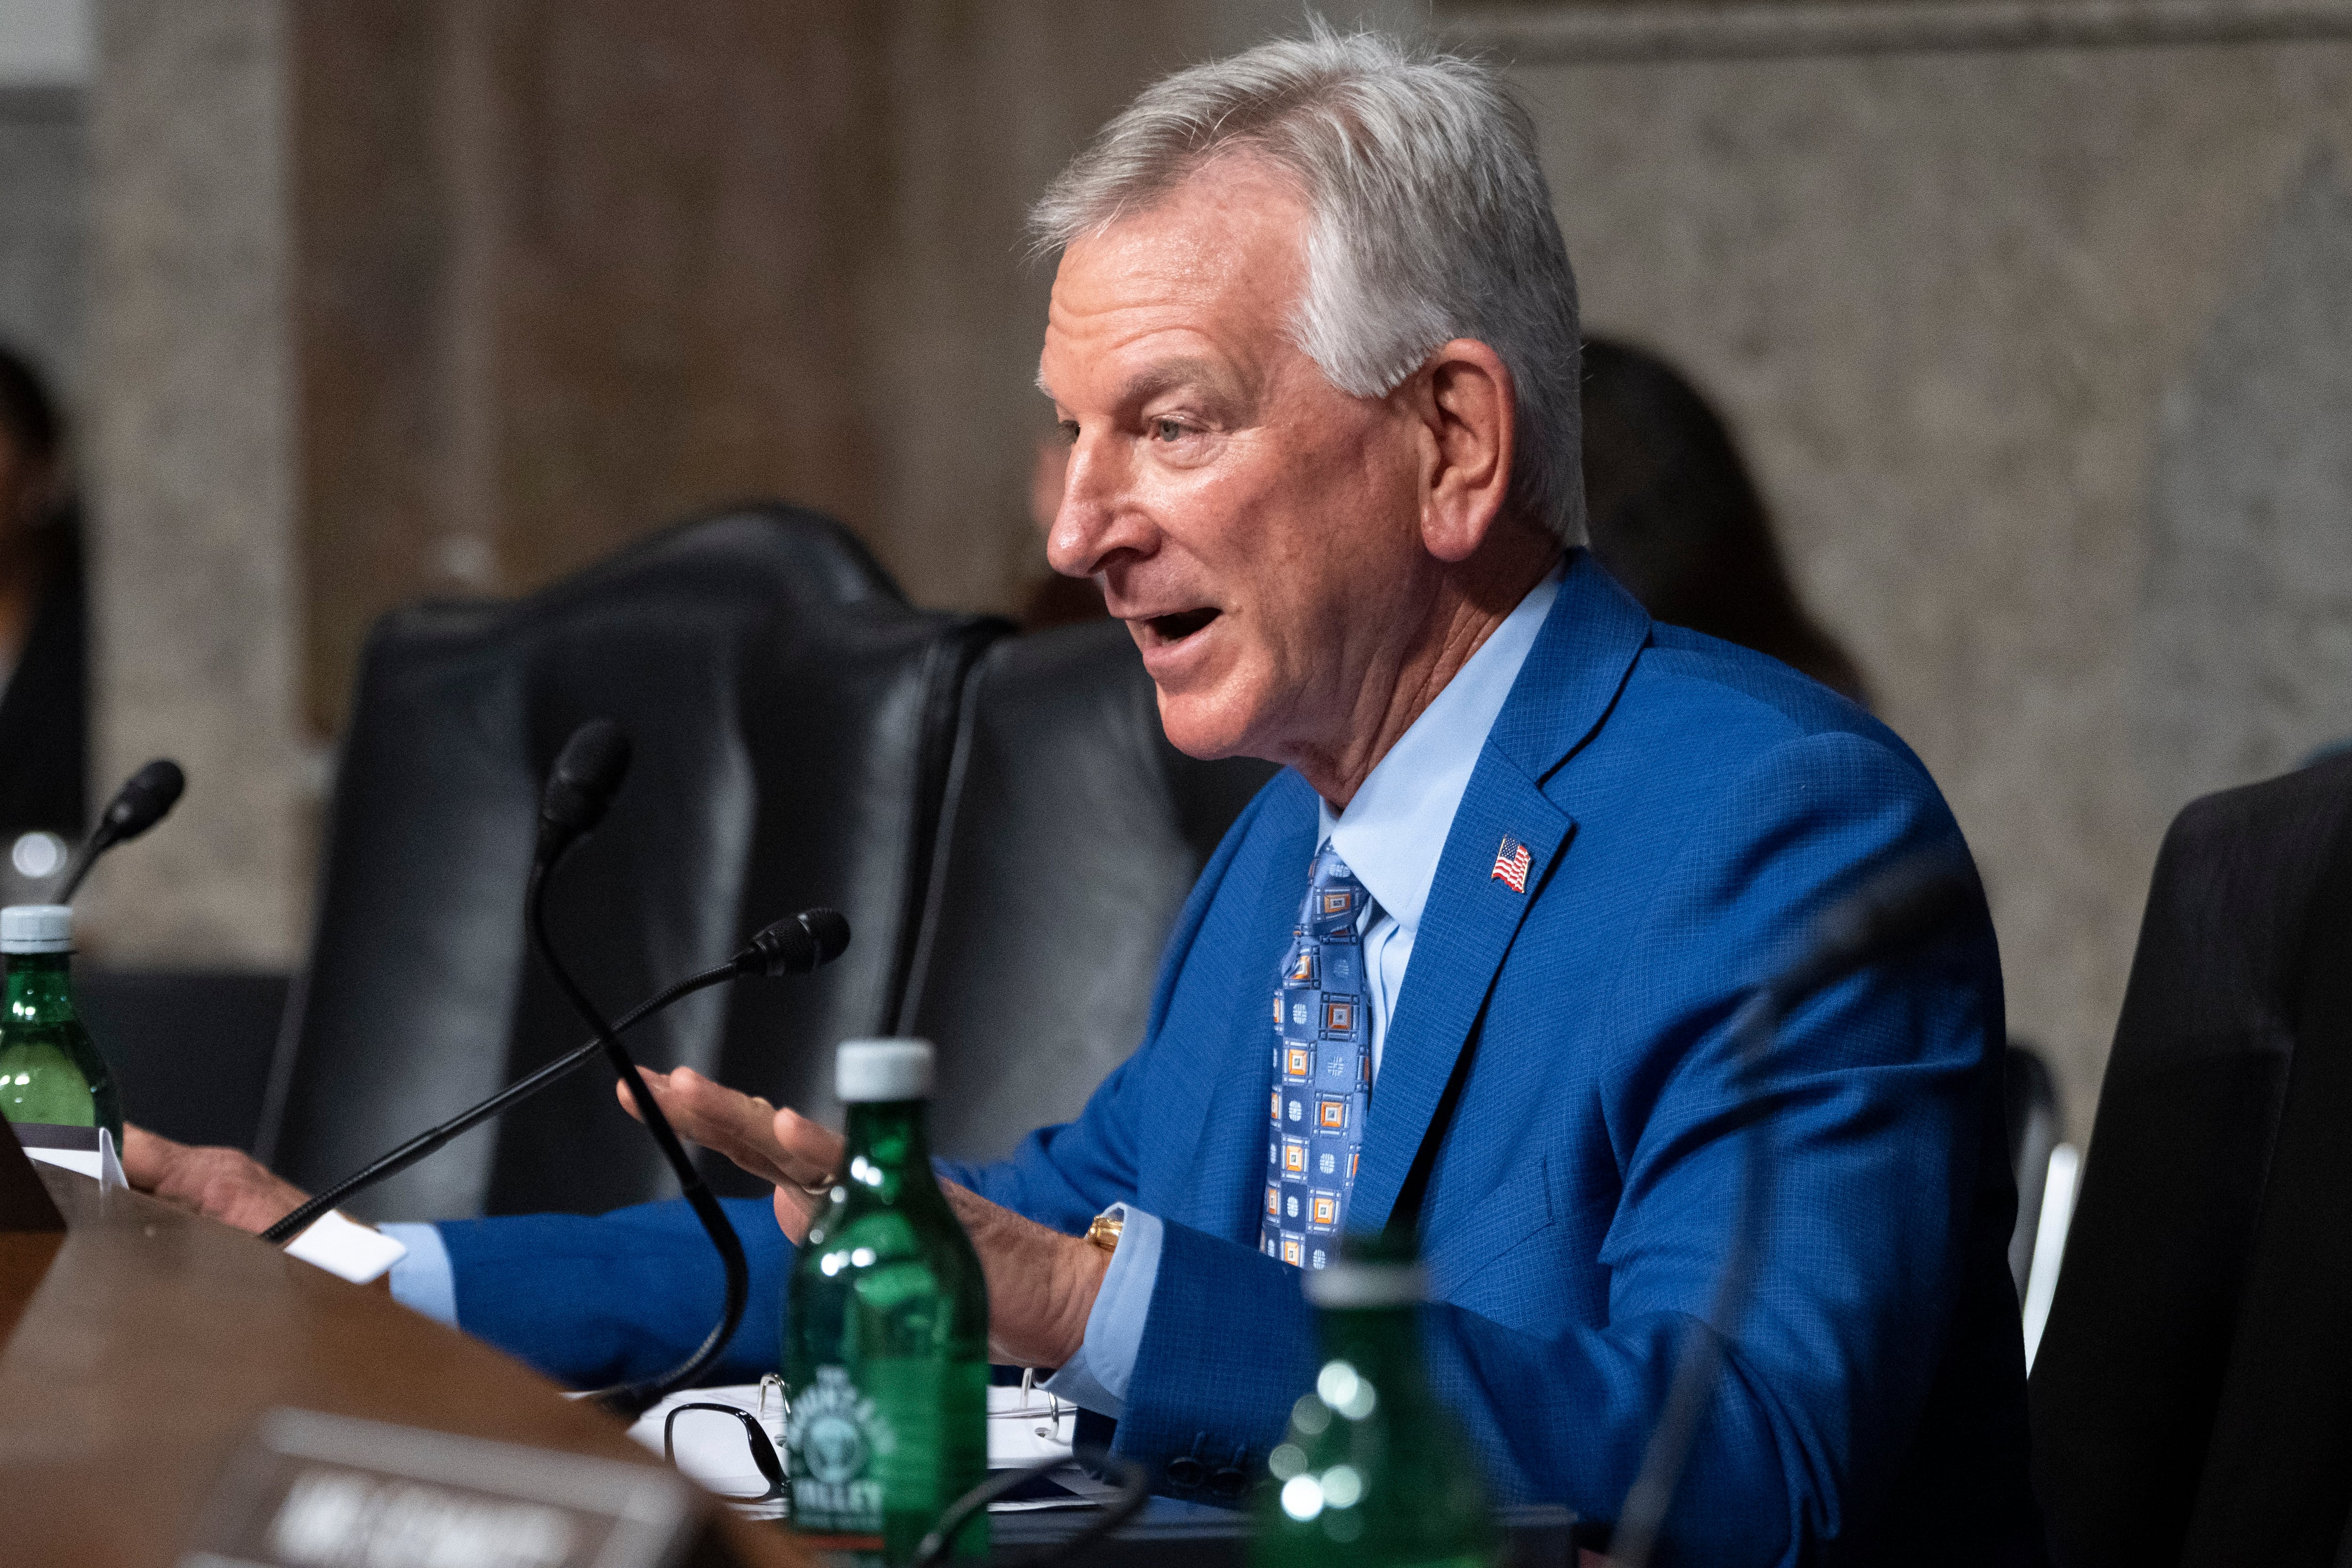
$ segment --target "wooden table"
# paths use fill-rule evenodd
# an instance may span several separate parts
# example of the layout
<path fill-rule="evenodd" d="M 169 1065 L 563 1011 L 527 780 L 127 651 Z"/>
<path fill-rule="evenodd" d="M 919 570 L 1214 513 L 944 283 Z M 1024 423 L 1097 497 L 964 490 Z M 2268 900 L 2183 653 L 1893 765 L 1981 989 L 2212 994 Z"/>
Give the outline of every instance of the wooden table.
<path fill-rule="evenodd" d="M 67 1234 L 0 1234 L 0 1561 L 15 1568 L 170 1568 L 232 1452 L 265 1408 L 286 1405 L 645 1464 L 654 1462 L 615 1422 L 490 1348 L 395 1304 L 383 1289 L 350 1285 L 240 1232 L 45 1166 L 40 1175 L 70 1225 Z M 796 1568 L 806 1561 L 779 1531 L 741 1522 L 713 1504 L 697 1562 Z"/>

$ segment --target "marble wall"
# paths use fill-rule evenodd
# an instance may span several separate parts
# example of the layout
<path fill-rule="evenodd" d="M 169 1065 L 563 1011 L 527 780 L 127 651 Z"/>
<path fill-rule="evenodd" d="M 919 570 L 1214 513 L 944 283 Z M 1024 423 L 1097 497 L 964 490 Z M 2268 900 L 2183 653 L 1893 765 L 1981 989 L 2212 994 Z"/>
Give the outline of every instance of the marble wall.
<path fill-rule="evenodd" d="M 2352 727 L 2352 216 L 2341 171 L 2352 143 L 2352 43 L 2320 41 L 2221 47 L 2026 50 L 1521 68 L 1592 329 L 1651 344 L 1687 368 L 1724 407 L 1756 465 L 1808 600 L 1863 664 L 1885 717 L 1915 746 L 1948 792 L 1989 877 L 2015 1030 L 2051 1051 L 2076 1133 L 2086 1133 L 2161 832 L 2195 794 L 2276 773 Z"/>
<path fill-rule="evenodd" d="M 80 382 L 85 337 L 86 139 L 82 92 L 70 85 L 0 85 L 0 340 L 33 357 L 68 397 Z"/>
<path fill-rule="evenodd" d="M 98 69 L 90 95 L 92 336 L 83 449 L 90 508 L 98 778 L 103 789 L 152 755 L 173 755 L 187 768 L 189 789 L 169 826 L 104 861 L 84 892 L 83 945 L 105 958 L 125 962 L 284 965 L 305 939 L 320 755 L 301 733 L 297 705 L 301 607 L 294 544 L 297 435 L 290 377 L 283 13 L 275 0 L 108 0 L 99 8 Z"/>

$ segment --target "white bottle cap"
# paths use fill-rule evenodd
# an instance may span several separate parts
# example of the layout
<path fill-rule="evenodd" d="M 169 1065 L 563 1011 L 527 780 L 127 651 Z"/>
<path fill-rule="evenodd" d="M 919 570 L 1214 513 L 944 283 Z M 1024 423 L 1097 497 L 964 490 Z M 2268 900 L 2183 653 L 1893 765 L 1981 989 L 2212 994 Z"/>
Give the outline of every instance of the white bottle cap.
<path fill-rule="evenodd" d="M 72 912 L 70 906 L 59 904 L 11 905 L 0 910 L 0 954 L 58 954 L 72 952 Z"/>
<path fill-rule="evenodd" d="M 836 1096 L 843 1103 L 884 1103 L 929 1098 L 933 1087 L 934 1047 L 927 1040 L 905 1039 L 847 1040 L 839 1045 L 836 1061 Z"/>

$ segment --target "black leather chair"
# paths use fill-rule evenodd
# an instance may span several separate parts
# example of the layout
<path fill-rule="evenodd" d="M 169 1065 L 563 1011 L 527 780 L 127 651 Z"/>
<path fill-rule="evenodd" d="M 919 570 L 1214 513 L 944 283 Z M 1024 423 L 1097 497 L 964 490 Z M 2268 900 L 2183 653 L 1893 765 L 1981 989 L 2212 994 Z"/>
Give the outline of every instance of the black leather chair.
<path fill-rule="evenodd" d="M 2163 1564 L 2335 1564 L 2352 1499 L 2352 1142 L 2343 1131 L 2352 1120 L 2352 758 L 2198 800 L 2173 823 L 2160 856 L 2101 1096 L 2078 1206 L 2031 1387 L 2036 1480 L 2059 1568 Z"/>
<path fill-rule="evenodd" d="M 290 1011 L 260 1153 L 292 1181 L 314 1188 L 584 1040 L 585 1032 L 527 952 L 521 917 L 541 780 L 556 750 L 582 721 L 611 716 L 634 736 L 636 761 L 605 822 L 558 872 L 550 904 L 555 938 L 593 995 L 613 1014 L 667 982 L 719 962 L 766 921 L 812 904 L 841 908 L 855 930 L 846 956 L 813 979 L 753 980 L 696 997 L 634 1033 L 633 1047 L 649 1065 L 686 1064 L 782 1102 L 829 1112 L 833 1047 L 841 1038 L 889 1032 L 904 994 L 964 678 L 1002 623 L 912 610 L 879 567 L 839 526 L 808 512 L 767 507 L 684 526 L 518 603 L 427 605 L 388 616 L 371 636 L 338 776 L 311 961 Z M 354 1207 L 371 1216 L 424 1218 L 548 1209 L 593 1212 L 675 1190 L 650 1141 L 615 1105 L 608 1071 L 597 1064 L 383 1186 Z M 722 1160 L 706 1160 L 722 1191 L 757 1190 Z"/>
<path fill-rule="evenodd" d="M 1074 1116 L 1096 1085 L 1140 1042 L 1161 946 L 1201 869 L 1226 829 L 1276 768 L 1250 758 L 1202 763 L 1180 754 L 1163 737 L 1152 685 L 1124 625 L 1112 621 L 1066 628 L 997 643 L 970 675 L 919 955 L 899 1026 L 938 1044 L 940 1079 L 933 1113 L 934 1145 L 948 1155 L 984 1159 L 1008 1153 L 1027 1131 Z"/>
<path fill-rule="evenodd" d="M 75 983 L 78 1006 L 118 1085 L 127 1119 L 179 1142 L 251 1149 L 257 1133 L 270 1070 L 271 1048 L 282 1025 L 289 987 L 286 973 L 255 971 L 140 970 L 77 966 Z"/>

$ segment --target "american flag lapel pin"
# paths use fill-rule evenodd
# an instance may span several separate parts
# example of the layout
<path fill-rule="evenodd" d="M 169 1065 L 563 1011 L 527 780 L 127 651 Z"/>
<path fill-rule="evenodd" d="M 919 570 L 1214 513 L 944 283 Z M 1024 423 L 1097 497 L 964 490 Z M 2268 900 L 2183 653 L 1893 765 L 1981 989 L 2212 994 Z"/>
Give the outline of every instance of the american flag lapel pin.
<path fill-rule="evenodd" d="M 1528 846 L 1514 836 L 1507 834 L 1502 838 L 1489 880 L 1500 880 L 1515 893 L 1524 894 L 1527 875 L 1530 865 L 1531 856 Z"/>

